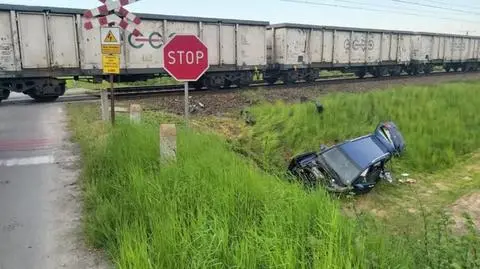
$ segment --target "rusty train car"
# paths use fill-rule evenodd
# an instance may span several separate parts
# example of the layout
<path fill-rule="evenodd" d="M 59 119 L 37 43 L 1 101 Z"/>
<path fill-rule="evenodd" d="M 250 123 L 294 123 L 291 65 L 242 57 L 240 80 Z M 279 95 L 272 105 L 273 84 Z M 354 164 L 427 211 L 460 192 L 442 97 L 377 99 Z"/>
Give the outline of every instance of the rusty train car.
<path fill-rule="evenodd" d="M 137 81 L 168 74 L 164 71 L 161 49 L 171 35 L 178 33 L 196 34 L 208 47 L 210 69 L 193 86 L 197 88 L 205 87 L 216 89 L 235 85 L 240 87 L 253 84 L 255 73 L 261 73 L 267 83 L 284 82 L 313 81 L 319 78 L 320 70 L 339 70 L 343 72 L 354 72 L 359 78 L 369 74 L 376 76 L 396 76 L 404 72 L 413 75 L 431 73 L 434 66 L 440 66 L 449 71 L 466 71 L 477 70 L 479 65 L 480 37 L 441 34 L 294 24 L 271 24 L 265 21 L 256 21 L 149 14 L 135 14 L 143 20 L 139 28 L 144 36 L 137 37 L 122 31 L 121 73 L 117 77 L 117 81 Z M 66 89 L 64 77 L 90 76 L 99 81 L 103 80 L 102 67 L 100 29 L 87 30 L 83 27 L 84 21 L 82 14 L 86 10 L 51 7 L 12 5 L 0 4 L 0 100 L 8 98 L 10 92 L 20 92 L 40 101 L 52 101 L 64 94 Z"/>

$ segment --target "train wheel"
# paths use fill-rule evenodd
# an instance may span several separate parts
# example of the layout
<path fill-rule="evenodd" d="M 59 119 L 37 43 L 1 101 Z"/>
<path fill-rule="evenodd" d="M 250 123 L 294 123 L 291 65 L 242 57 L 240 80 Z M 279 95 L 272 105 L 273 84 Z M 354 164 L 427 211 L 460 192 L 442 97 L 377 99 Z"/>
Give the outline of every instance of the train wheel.
<path fill-rule="evenodd" d="M 3 100 L 5 100 L 9 98 L 10 92 L 9 90 L 1 90 L 0 101 L 1 102 Z"/>
<path fill-rule="evenodd" d="M 192 82 L 192 85 L 195 90 L 201 90 L 204 86 L 204 80 L 202 79 L 199 80 L 194 82 Z"/>
<path fill-rule="evenodd" d="M 464 64 L 461 68 L 462 71 L 465 72 L 472 72 L 474 69 L 473 65 L 468 63 L 466 64 Z"/>
<path fill-rule="evenodd" d="M 237 80 L 236 85 L 240 87 L 246 87 L 252 84 L 254 80 L 254 76 L 253 72 L 245 72 L 241 75 L 240 79 Z"/>
<path fill-rule="evenodd" d="M 208 76 L 206 82 L 207 85 L 206 86 L 210 89 L 219 89 L 223 86 L 225 85 L 225 78 L 221 75 L 213 75 L 215 74 Z"/>
<path fill-rule="evenodd" d="M 230 88 L 233 83 L 231 83 L 233 82 L 227 79 L 225 79 L 224 86 L 224 88 Z"/>
<path fill-rule="evenodd" d="M 400 67 L 395 67 L 389 70 L 390 77 L 391 76 L 400 76 L 402 72 L 402 68 Z"/>
<path fill-rule="evenodd" d="M 45 95 L 39 95 L 34 92 L 25 92 L 25 93 L 37 102 L 52 102 L 58 99 L 60 97 L 56 95 L 43 96 Z"/>
<path fill-rule="evenodd" d="M 427 73 L 427 75 L 431 73 L 433 70 L 433 66 L 431 65 L 425 65 L 424 70 L 423 70 L 426 75 Z"/>
<path fill-rule="evenodd" d="M 419 75 L 420 71 L 419 73 L 419 67 L 417 65 L 413 65 L 413 66 L 408 67 L 407 72 L 410 76 L 415 76 Z"/>
<path fill-rule="evenodd" d="M 318 70 L 312 69 L 304 76 L 305 81 L 309 83 L 315 82 L 320 76 L 320 72 Z"/>
<path fill-rule="evenodd" d="M 287 72 L 283 74 L 281 80 L 282 80 L 284 84 L 289 85 L 293 84 L 297 81 L 298 77 L 298 74 L 296 72 L 292 71 L 287 71 Z"/>
<path fill-rule="evenodd" d="M 388 72 L 388 69 L 383 67 L 378 67 L 377 69 L 376 67 L 373 73 L 375 77 L 381 77 L 385 76 Z"/>
<path fill-rule="evenodd" d="M 274 84 L 278 81 L 278 77 L 269 77 L 265 78 L 265 80 L 269 85 L 273 85 Z"/>
<path fill-rule="evenodd" d="M 366 73 L 365 71 L 356 71 L 355 74 L 356 76 L 362 79 L 365 77 Z"/>

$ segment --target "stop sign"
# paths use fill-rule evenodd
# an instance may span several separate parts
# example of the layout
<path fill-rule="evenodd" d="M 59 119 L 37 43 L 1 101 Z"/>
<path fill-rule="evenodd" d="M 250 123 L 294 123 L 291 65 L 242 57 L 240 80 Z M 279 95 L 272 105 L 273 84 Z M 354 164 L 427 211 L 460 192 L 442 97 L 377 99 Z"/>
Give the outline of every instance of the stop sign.
<path fill-rule="evenodd" d="M 177 34 L 166 43 L 163 49 L 164 69 L 173 77 L 178 81 L 196 81 L 209 69 L 208 54 L 208 47 L 195 35 Z"/>

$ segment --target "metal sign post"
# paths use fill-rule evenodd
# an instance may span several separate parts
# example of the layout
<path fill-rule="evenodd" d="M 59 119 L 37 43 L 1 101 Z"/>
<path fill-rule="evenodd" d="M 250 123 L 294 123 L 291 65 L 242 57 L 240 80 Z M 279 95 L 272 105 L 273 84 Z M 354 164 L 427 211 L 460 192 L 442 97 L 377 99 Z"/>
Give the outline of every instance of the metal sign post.
<path fill-rule="evenodd" d="M 201 77 L 209 68 L 208 55 L 208 48 L 196 35 L 184 34 L 176 34 L 166 43 L 163 49 L 164 69 L 174 78 L 178 81 L 184 82 L 185 90 L 185 122 L 188 127 L 189 109 L 189 81 L 198 81 Z"/>
<path fill-rule="evenodd" d="M 110 81 L 111 103 L 111 122 L 113 126 L 115 123 L 115 106 L 114 83 L 114 77 L 111 73 L 110 76 Z"/>
<path fill-rule="evenodd" d="M 185 121 L 188 128 L 189 111 L 189 82 L 187 81 L 184 82 L 184 86 L 185 110 Z"/>
<path fill-rule="evenodd" d="M 111 121 L 113 126 L 115 123 L 115 104 L 114 81 L 114 74 L 120 74 L 120 55 L 121 51 L 120 36 L 120 29 L 117 27 L 106 27 L 101 29 L 102 53 L 103 73 L 109 75 L 110 87 L 111 111 Z"/>

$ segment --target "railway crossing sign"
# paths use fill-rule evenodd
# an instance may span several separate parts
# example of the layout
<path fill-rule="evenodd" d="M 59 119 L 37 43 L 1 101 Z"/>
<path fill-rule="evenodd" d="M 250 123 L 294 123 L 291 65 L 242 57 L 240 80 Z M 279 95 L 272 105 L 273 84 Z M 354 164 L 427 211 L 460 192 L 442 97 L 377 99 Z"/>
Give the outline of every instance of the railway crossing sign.
<path fill-rule="evenodd" d="M 103 74 L 109 74 L 111 98 L 111 120 L 113 125 L 115 123 L 114 92 L 114 74 L 120 74 L 120 63 L 121 43 L 120 28 L 127 32 L 128 32 L 137 37 L 142 35 L 137 26 L 142 22 L 139 18 L 124 8 L 126 5 L 137 2 L 140 0 L 98 0 L 103 4 L 96 8 L 85 11 L 83 15 L 85 29 L 90 30 L 100 26 Z M 131 24 L 132 21 L 134 25 Z"/>
<path fill-rule="evenodd" d="M 99 0 L 103 5 L 93 9 L 88 10 L 83 14 L 85 21 L 84 26 L 87 30 L 91 30 L 95 27 L 107 26 L 111 24 L 117 25 L 124 30 L 131 33 L 137 37 L 142 35 L 140 31 L 137 27 L 141 24 L 141 20 L 137 16 L 130 12 L 125 8 L 126 5 L 134 3 L 141 0 Z M 132 26 L 131 21 L 133 24 Z"/>
<path fill-rule="evenodd" d="M 178 81 L 196 81 L 209 69 L 208 54 L 208 48 L 196 35 L 176 34 L 166 43 L 163 49 L 164 69 L 174 78 Z"/>
<path fill-rule="evenodd" d="M 196 35 L 180 34 L 175 34 L 165 45 L 163 49 L 163 55 L 164 69 L 174 78 L 178 81 L 183 81 L 185 84 L 184 91 L 185 89 L 185 121 L 188 127 L 189 101 L 188 92 L 189 90 L 188 81 L 196 81 L 209 69 L 208 48 Z"/>

